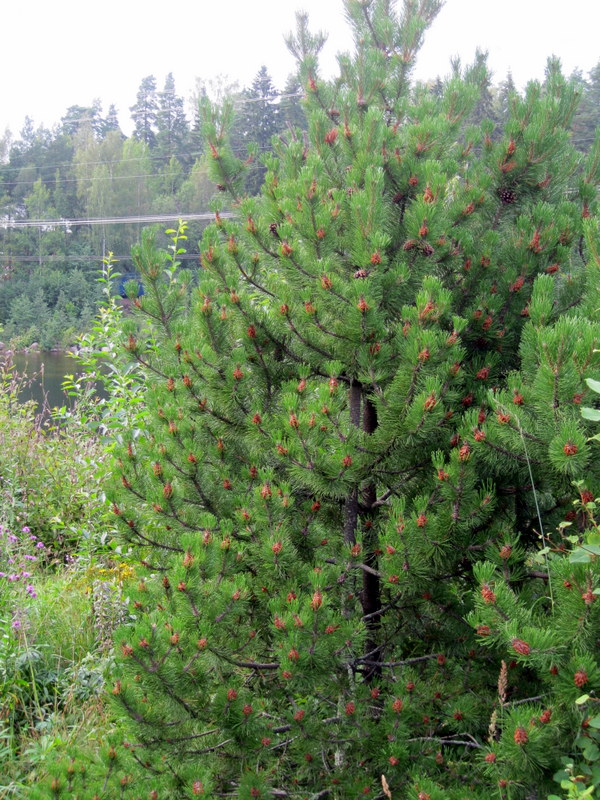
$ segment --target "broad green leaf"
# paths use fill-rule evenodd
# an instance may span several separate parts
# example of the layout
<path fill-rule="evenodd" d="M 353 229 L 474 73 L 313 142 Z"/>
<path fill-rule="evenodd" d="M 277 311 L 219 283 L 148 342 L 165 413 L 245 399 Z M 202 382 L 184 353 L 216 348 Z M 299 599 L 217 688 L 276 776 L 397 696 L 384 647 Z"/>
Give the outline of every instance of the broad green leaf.
<path fill-rule="evenodd" d="M 590 761 L 595 761 L 600 755 L 600 750 L 596 744 L 593 741 L 589 740 L 587 741 L 583 749 L 583 753 L 586 759 Z"/>
<path fill-rule="evenodd" d="M 581 407 L 581 416 L 586 419 L 597 422 L 600 421 L 600 410 L 588 407 Z"/>
<path fill-rule="evenodd" d="M 589 694 L 583 694 L 574 701 L 578 705 L 582 705 L 586 703 L 589 699 L 590 698 Z"/>
<path fill-rule="evenodd" d="M 593 391 L 599 394 L 600 394 L 600 381 L 595 380 L 590 378 L 586 378 L 585 381 L 588 387 Z"/>
<path fill-rule="evenodd" d="M 588 563 L 592 560 L 592 555 L 588 552 L 581 548 L 579 548 L 571 553 L 569 557 L 569 563 Z"/>

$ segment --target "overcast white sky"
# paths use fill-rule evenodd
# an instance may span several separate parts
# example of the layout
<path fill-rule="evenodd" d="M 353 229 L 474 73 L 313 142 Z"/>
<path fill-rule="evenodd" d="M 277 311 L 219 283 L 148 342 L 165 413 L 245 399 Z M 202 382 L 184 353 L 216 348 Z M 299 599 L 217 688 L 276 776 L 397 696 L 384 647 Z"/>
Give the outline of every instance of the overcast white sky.
<path fill-rule="evenodd" d="M 222 73 L 247 86 L 263 63 L 280 89 L 295 66 L 285 47 L 282 36 L 294 27 L 295 10 L 308 10 L 313 28 L 330 33 L 324 66 L 330 75 L 335 66 L 334 53 L 349 48 L 351 41 L 343 12 L 343 0 L 179 0 L 174 4 L 144 0 L 24 0 L 4 0 L 2 14 L 4 36 L 0 50 L 0 135 L 7 126 L 16 136 L 27 114 L 38 124 L 53 126 L 70 105 L 89 105 L 94 98 L 101 98 L 105 111 L 110 103 L 116 104 L 124 130 L 129 130 L 129 110 L 142 77 L 153 73 L 160 89 L 168 72 L 174 72 L 177 93 L 189 99 L 197 78 L 208 80 Z M 465 62 L 471 60 L 477 46 L 489 50 L 489 63 L 499 81 L 511 70 L 517 85 L 542 77 L 547 56 L 553 53 L 560 57 L 567 74 L 577 67 L 587 73 L 600 59 L 600 0 L 448 0 L 431 28 L 417 65 L 416 76 L 424 79 L 447 73 L 451 56 L 460 55 Z"/>

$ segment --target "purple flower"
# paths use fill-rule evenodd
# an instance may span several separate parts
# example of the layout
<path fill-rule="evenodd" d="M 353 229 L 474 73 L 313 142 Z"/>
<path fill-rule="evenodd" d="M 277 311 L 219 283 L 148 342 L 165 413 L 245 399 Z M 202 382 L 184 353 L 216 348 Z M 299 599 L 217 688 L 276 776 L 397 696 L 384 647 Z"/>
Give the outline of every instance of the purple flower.
<path fill-rule="evenodd" d="M 8 580 L 12 582 L 18 581 L 20 577 L 19 574 L 15 573 L 8 575 Z"/>
<path fill-rule="evenodd" d="M 32 561 L 37 561 L 37 558 L 34 556 L 29 554 L 25 554 L 24 557 L 25 560 Z"/>
<path fill-rule="evenodd" d="M 29 536 L 30 540 L 35 541 L 37 540 L 37 536 L 36 536 L 32 534 Z"/>
<path fill-rule="evenodd" d="M 26 578 L 27 578 L 31 577 L 31 573 L 24 571 L 21 572 L 21 577 Z"/>
<path fill-rule="evenodd" d="M 23 526 L 21 530 L 22 530 L 23 533 L 27 533 L 27 534 L 31 532 L 29 527 L 27 526 Z"/>
<path fill-rule="evenodd" d="M 0 578 L 2 577 L 6 577 L 6 573 L 4 572 L 0 572 Z"/>
<path fill-rule="evenodd" d="M 12 628 L 17 630 L 21 628 L 21 621 L 18 619 L 14 619 L 12 623 Z"/>
<path fill-rule="evenodd" d="M 39 549 L 43 549 L 45 546 L 42 541 L 38 541 L 36 545 L 37 548 Z"/>
<path fill-rule="evenodd" d="M 8 540 L 13 543 L 17 542 L 18 541 L 18 537 L 13 534 L 9 534 L 8 536 Z"/>
<path fill-rule="evenodd" d="M 31 598 L 35 598 L 37 597 L 37 593 L 36 593 L 34 588 L 31 584 L 27 584 L 26 589 L 27 593 L 29 594 Z"/>

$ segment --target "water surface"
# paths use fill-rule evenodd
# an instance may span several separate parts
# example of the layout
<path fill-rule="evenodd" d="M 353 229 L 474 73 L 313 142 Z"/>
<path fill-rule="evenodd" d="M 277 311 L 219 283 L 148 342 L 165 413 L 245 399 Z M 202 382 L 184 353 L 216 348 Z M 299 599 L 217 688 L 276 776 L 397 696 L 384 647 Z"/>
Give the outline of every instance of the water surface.
<path fill-rule="evenodd" d="M 76 360 L 68 354 L 61 352 L 32 352 L 14 354 L 11 359 L 17 373 L 24 378 L 23 385 L 19 397 L 22 401 L 33 400 L 37 403 L 38 412 L 55 407 L 60 407 L 70 404 L 71 400 L 67 396 L 62 388 L 62 384 L 66 374 L 76 374 L 80 371 Z"/>

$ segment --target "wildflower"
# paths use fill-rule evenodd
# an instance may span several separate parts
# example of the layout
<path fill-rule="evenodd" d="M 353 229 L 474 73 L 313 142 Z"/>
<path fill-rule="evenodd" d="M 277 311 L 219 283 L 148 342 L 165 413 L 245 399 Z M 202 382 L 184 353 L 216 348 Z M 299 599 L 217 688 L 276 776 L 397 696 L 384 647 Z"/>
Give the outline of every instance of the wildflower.
<path fill-rule="evenodd" d="M 28 534 L 31 532 L 29 527 L 27 526 L 23 526 L 21 530 L 22 530 L 22 533 Z"/>

